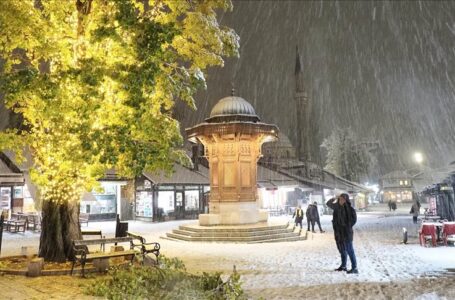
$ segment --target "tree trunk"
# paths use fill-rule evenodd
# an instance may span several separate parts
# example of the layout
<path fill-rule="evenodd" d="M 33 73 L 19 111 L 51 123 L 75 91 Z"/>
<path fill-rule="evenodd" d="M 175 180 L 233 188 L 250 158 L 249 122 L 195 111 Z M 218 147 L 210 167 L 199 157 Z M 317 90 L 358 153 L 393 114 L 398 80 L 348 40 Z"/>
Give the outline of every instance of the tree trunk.
<path fill-rule="evenodd" d="M 39 256 L 44 258 L 47 261 L 62 262 L 72 258 L 73 254 L 72 247 L 72 240 L 81 239 L 81 234 L 79 220 L 79 205 L 76 203 L 58 203 L 50 201 L 44 201 L 42 209 L 42 229 L 40 239 Z"/>

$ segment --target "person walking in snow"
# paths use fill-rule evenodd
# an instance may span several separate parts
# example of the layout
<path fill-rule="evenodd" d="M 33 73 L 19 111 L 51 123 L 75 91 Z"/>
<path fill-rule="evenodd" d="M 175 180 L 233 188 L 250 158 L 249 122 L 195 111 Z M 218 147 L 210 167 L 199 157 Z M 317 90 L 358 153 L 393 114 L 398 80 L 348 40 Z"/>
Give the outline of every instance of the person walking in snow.
<path fill-rule="evenodd" d="M 413 223 L 416 224 L 417 224 L 417 220 L 420 213 L 420 208 L 421 206 L 418 200 L 415 200 L 411 208 L 410 212 L 413 216 Z"/>
<path fill-rule="evenodd" d="M 392 201 L 391 205 L 392 211 L 393 209 L 394 213 L 397 208 L 397 205 L 395 201 Z"/>
<path fill-rule="evenodd" d="M 352 206 L 348 194 L 343 193 L 339 197 L 328 200 L 326 205 L 333 210 L 333 217 L 332 221 L 337 248 L 341 257 L 341 265 L 334 271 L 347 271 L 348 274 L 358 274 L 357 264 L 355 252 L 353 246 L 353 227 L 357 220 L 356 210 Z M 347 256 L 349 256 L 351 263 L 351 269 L 348 271 L 346 266 L 347 264 Z"/>
<path fill-rule="evenodd" d="M 317 205 L 317 204 L 316 200 L 311 206 L 311 203 L 308 207 L 307 211 L 310 210 L 310 219 L 312 228 L 312 232 L 315 233 L 314 226 L 316 222 L 318 226 L 321 233 L 323 233 L 326 231 L 322 230 L 322 228 L 320 222 L 320 218 Z M 308 219 L 308 216 L 307 217 Z"/>
<path fill-rule="evenodd" d="M 307 229 L 308 233 L 310 231 L 311 219 L 311 213 L 312 215 L 311 209 L 312 205 L 310 202 L 309 205 L 307 207 L 306 211 L 307 225 Z M 314 229 L 314 226 L 313 227 Z"/>
<path fill-rule="evenodd" d="M 295 223 L 293 229 L 294 230 L 297 225 L 300 225 L 300 233 L 302 230 L 302 223 L 304 214 L 302 208 L 301 210 L 301 206 L 299 205 L 294 212 L 293 217 L 294 219 L 295 217 Z"/>

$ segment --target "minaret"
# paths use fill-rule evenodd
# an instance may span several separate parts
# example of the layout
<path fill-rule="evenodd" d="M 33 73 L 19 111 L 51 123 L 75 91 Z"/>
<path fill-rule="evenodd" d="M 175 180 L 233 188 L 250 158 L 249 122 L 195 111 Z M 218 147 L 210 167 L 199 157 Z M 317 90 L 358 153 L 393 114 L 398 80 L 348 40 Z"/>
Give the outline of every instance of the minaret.
<path fill-rule="evenodd" d="M 298 48 L 298 45 L 296 47 L 295 81 L 296 84 L 295 89 L 296 112 L 297 128 L 297 155 L 300 160 L 307 161 L 311 161 L 310 144 L 310 102 L 304 87 L 304 81 L 302 69 L 302 65 Z"/>

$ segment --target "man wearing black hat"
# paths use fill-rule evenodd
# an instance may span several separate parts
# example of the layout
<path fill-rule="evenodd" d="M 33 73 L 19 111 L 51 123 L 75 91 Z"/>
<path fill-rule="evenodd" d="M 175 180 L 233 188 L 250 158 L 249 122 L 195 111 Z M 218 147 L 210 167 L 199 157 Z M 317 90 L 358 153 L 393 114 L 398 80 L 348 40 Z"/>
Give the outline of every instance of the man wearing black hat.
<path fill-rule="evenodd" d="M 326 205 L 333 210 L 333 220 L 332 220 L 336 244 L 341 257 L 341 265 L 334 271 L 347 271 L 348 274 L 358 274 L 356 258 L 353 246 L 353 231 L 352 227 L 356 224 L 357 218 L 355 210 L 351 205 L 348 194 L 343 193 L 339 197 L 330 199 L 326 204 Z M 347 256 L 349 256 L 351 263 L 351 268 L 348 272 L 346 267 L 347 261 Z"/>

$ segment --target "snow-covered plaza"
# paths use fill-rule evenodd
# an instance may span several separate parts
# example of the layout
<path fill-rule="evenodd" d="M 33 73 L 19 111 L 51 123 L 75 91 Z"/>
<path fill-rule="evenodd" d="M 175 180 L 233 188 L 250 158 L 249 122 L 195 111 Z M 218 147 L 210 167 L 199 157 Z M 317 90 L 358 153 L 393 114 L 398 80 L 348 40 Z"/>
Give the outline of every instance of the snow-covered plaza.
<path fill-rule="evenodd" d="M 192 223 L 196 221 L 178 221 L 159 223 L 129 222 L 129 229 L 144 235 L 148 241 L 158 241 L 161 245 L 163 255 L 181 258 L 189 271 L 197 273 L 212 271 L 220 271 L 228 275 L 235 266 L 242 276 L 243 286 L 251 299 L 300 299 L 304 298 L 319 299 L 336 299 L 340 298 L 353 299 L 455 299 L 455 248 L 442 246 L 434 248 L 426 248 L 419 246 L 417 238 L 417 225 L 413 225 L 409 214 L 377 213 L 359 213 L 358 223 L 355 227 L 354 244 L 360 273 L 356 275 L 333 271 L 340 263 L 339 255 L 335 245 L 331 224 L 331 216 L 325 215 L 322 219 L 322 225 L 326 233 L 308 233 L 308 240 L 296 242 L 248 244 L 202 243 L 179 242 L 161 238 L 168 232 L 180 225 Z M 38 246 L 39 234 L 27 233 L 23 234 L 5 234 L 3 238 L 2 256 L 18 254 L 23 246 L 28 246 L 35 250 Z M 87 229 L 101 229 L 107 237 L 114 235 L 115 222 L 90 222 Z M 410 237 L 408 245 L 402 244 L 402 227 L 408 228 Z M 270 222 L 288 222 L 288 217 L 273 217 Z M 14 277 L 0 278 L 0 282 L 4 280 L 14 280 Z"/>

